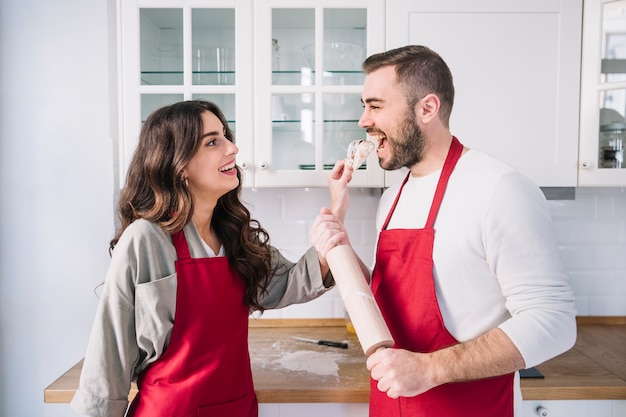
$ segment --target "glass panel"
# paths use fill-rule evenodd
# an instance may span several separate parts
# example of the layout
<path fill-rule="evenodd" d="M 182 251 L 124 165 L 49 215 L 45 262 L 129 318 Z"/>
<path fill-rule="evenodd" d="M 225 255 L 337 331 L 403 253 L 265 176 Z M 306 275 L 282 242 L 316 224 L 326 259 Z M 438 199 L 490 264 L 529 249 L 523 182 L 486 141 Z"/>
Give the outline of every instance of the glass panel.
<path fill-rule="evenodd" d="M 366 36 L 366 24 L 367 18 L 366 9 L 324 9 L 324 28 L 323 69 L 323 84 L 327 85 L 350 84 L 362 84 L 364 77 L 360 68 L 365 55 L 367 41 Z"/>
<path fill-rule="evenodd" d="M 141 106 L 142 124 L 152 112 L 160 108 L 183 100 L 183 94 L 141 94 Z"/>
<path fill-rule="evenodd" d="M 279 121 L 272 122 L 272 170 L 279 170 L 315 169 L 315 99 L 313 94 L 277 94 L 272 96 L 272 103 L 277 102 L 281 104 L 282 110 Z"/>
<path fill-rule="evenodd" d="M 193 85 L 233 85 L 235 81 L 235 18 L 234 9 L 192 9 L 192 59 Z"/>
<path fill-rule="evenodd" d="M 361 97 L 359 94 L 324 94 L 323 98 L 324 110 L 324 132 L 323 155 L 323 161 L 325 169 L 330 169 L 337 160 L 346 158 L 347 149 L 350 142 L 360 139 L 365 139 L 366 135 L 364 130 L 357 125 L 362 112 Z M 363 164 L 359 169 L 365 169 L 367 164 Z"/>
<path fill-rule="evenodd" d="M 598 167 L 603 168 L 626 168 L 624 161 L 624 147 L 626 139 L 626 89 L 622 88 L 604 90 L 600 92 L 600 101 L 599 134 L 600 142 Z M 626 0 L 604 3 L 603 8 L 601 82 L 606 84 L 615 83 L 623 83 L 626 79 Z"/>
<path fill-rule="evenodd" d="M 314 45 L 315 33 L 315 9 L 272 9 L 272 39 L 267 42 L 268 53 L 272 52 L 272 85 L 314 85 L 314 63 L 310 62 L 309 54 L 305 56 L 305 46 Z"/>
<path fill-rule="evenodd" d="M 616 82 L 626 80 L 626 0 L 605 3 L 603 7 L 603 24 L 602 22 L 603 34 L 602 59 L 601 82 Z"/>
<path fill-rule="evenodd" d="M 183 85 L 183 26 L 182 9 L 155 9 L 141 8 L 140 13 L 140 41 L 141 81 L 142 85 Z"/>
<path fill-rule="evenodd" d="M 235 95 L 233 94 L 196 94 L 192 96 L 195 99 L 202 99 L 213 102 L 221 109 L 224 114 L 231 129 L 236 134 L 236 126 L 235 122 L 236 118 Z"/>
<path fill-rule="evenodd" d="M 601 92 L 600 97 L 600 126 L 599 133 L 600 141 L 598 166 L 601 168 L 625 168 L 623 149 L 626 144 L 626 89 L 615 89 Z"/>

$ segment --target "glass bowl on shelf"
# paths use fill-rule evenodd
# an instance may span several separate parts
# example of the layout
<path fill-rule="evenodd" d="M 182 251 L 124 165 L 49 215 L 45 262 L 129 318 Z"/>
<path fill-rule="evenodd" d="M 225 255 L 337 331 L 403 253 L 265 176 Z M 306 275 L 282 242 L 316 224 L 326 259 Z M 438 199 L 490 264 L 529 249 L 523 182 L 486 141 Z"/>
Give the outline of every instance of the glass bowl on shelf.
<path fill-rule="evenodd" d="M 324 70 L 329 71 L 360 71 L 360 67 L 363 60 L 364 48 L 357 44 L 346 42 L 326 42 L 323 49 L 324 57 Z M 313 70 L 315 67 L 315 44 L 310 44 L 303 47 L 303 53 L 305 61 Z"/>

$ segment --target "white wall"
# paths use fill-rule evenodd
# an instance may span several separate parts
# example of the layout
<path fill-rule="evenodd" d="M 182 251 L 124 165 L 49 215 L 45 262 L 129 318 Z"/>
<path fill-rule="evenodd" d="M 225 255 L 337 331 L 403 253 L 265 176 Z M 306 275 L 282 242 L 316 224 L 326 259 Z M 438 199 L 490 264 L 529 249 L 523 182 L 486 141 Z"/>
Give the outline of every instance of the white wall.
<path fill-rule="evenodd" d="M 0 417 L 75 416 L 67 404 L 43 404 L 43 389 L 82 357 L 98 300 L 92 291 L 103 278 L 108 263 L 107 244 L 113 233 L 113 207 L 114 145 L 116 137 L 115 25 L 114 0 L 20 0 L 0 2 L 0 220 Z M 626 315 L 626 195 L 621 188 L 579 190 L 577 201 L 551 201 L 550 206 L 564 261 L 571 274 L 581 315 Z M 254 214 L 271 233 L 273 243 L 294 260 L 308 247 L 308 227 L 321 206 L 328 203 L 327 191 L 318 189 L 286 189 L 278 190 L 245 190 L 244 195 Z M 365 260 L 371 259 L 375 237 L 373 218 L 378 195 L 367 190 L 354 190 L 348 225 L 353 245 Z M 338 294 L 334 291 L 311 303 L 269 313 L 264 317 L 340 317 L 344 314 Z"/>
<path fill-rule="evenodd" d="M 92 291 L 102 279 L 108 263 L 107 243 L 113 232 L 113 135 L 110 106 L 115 87 L 111 79 L 111 49 L 115 16 L 114 2 L 103 0 L 21 0 L 0 2 L 0 77 L 1 81 L 0 148 L 0 417 L 71 416 L 68 407 L 43 404 L 43 389 L 62 372 L 71 366 L 83 355 L 97 300 Z"/>

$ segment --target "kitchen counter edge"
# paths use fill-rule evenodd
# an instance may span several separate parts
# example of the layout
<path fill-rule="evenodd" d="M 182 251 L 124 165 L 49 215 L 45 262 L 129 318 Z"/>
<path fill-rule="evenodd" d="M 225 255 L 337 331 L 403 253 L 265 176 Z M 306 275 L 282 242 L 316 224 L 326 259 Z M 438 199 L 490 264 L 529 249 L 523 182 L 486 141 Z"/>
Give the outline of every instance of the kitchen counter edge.
<path fill-rule="evenodd" d="M 535 367 L 546 377 L 539 379 L 522 379 L 521 384 L 523 400 L 626 400 L 626 358 L 624 351 L 626 336 L 626 316 L 577 317 L 578 329 L 578 336 L 576 344 L 571 350 Z M 341 390 L 298 387 L 276 389 L 254 382 L 259 403 L 367 403 L 369 398 L 369 391 L 361 385 L 357 387 L 347 386 Z M 44 391 L 44 403 L 69 403 L 76 390 L 82 364 L 81 360 L 47 387 Z M 345 327 L 345 319 L 256 319 L 250 318 L 250 330 L 283 327 L 299 328 L 322 327 Z M 136 386 L 133 382 L 129 398 L 136 394 Z M 368 379 L 366 367 L 363 366 L 364 377 Z"/>

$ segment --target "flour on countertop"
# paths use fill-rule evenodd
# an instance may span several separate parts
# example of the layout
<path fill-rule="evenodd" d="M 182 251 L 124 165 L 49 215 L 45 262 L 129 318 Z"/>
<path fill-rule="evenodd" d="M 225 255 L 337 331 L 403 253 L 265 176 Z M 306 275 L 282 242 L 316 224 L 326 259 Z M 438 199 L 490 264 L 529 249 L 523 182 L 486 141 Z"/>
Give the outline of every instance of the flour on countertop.
<path fill-rule="evenodd" d="M 303 371 L 328 376 L 333 376 L 337 377 L 339 368 L 337 361 L 345 355 L 335 353 L 323 352 L 318 352 L 307 350 L 302 350 L 286 354 L 281 358 L 274 361 L 286 369 L 293 371 Z"/>
<path fill-rule="evenodd" d="M 251 363 L 253 368 L 279 373 L 283 371 L 307 373 L 306 378 L 320 378 L 328 382 L 330 377 L 338 382 L 340 372 L 343 365 L 357 363 L 364 365 L 364 359 L 339 349 L 319 347 L 315 350 L 306 348 L 307 343 L 297 342 L 286 343 L 281 340 L 267 341 L 258 345 L 261 347 L 250 350 Z"/>

